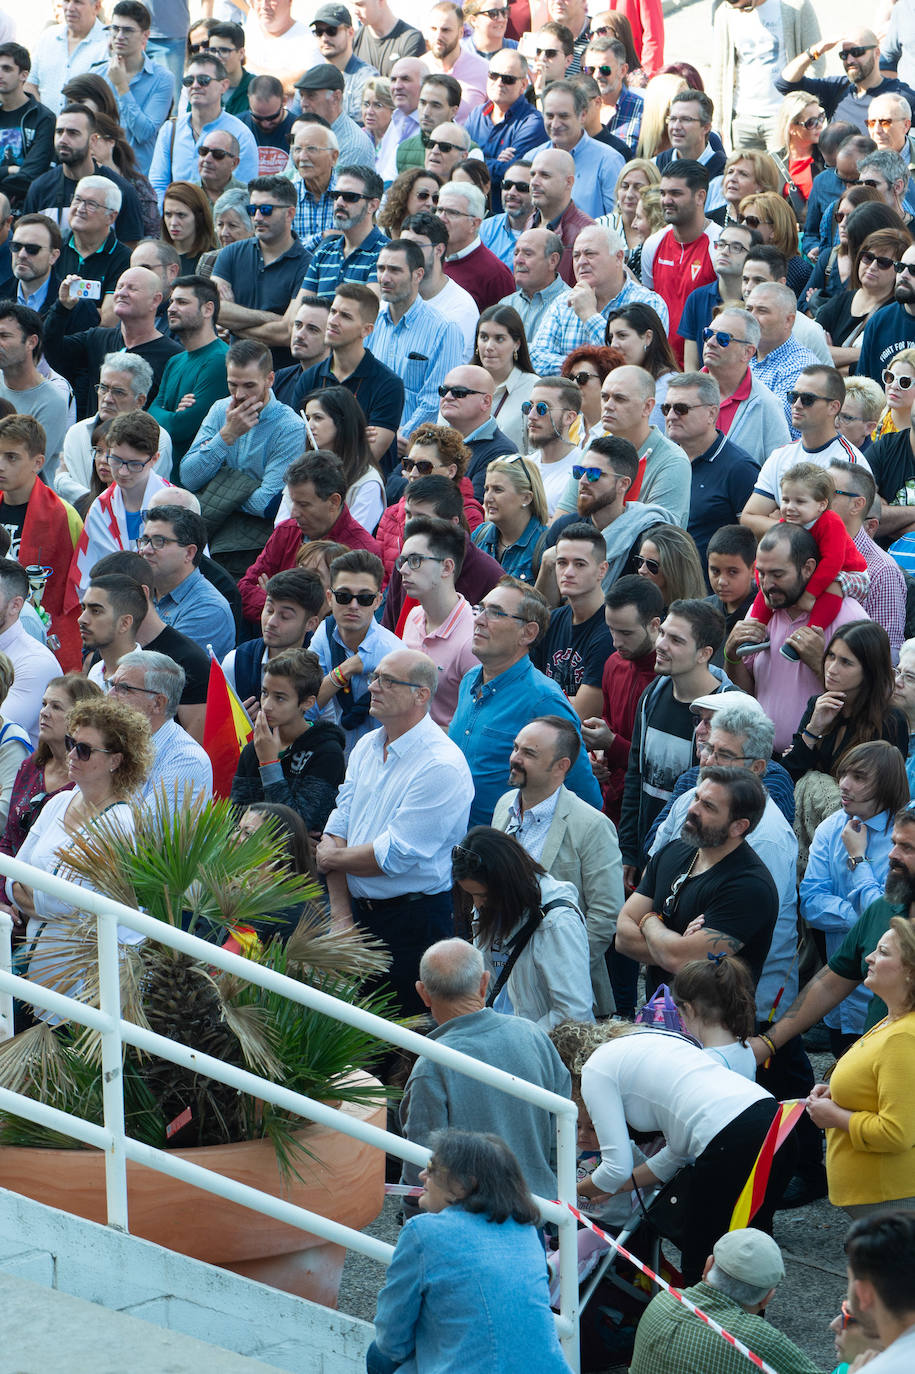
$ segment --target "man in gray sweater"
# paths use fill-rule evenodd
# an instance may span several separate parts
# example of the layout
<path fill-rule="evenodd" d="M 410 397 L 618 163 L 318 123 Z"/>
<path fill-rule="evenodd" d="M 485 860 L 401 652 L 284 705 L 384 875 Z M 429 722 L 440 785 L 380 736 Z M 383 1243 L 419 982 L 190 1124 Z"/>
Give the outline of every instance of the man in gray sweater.
<path fill-rule="evenodd" d="M 489 977 L 478 949 L 461 939 L 448 939 L 432 945 L 421 958 L 417 991 L 437 1024 L 428 1037 L 562 1096 L 570 1096 L 571 1080 L 548 1036 L 532 1022 L 500 1014 L 485 1005 Z M 528 1186 L 534 1193 L 547 1198 L 556 1197 L 555 1134 L 550 1114 L 525 1102 L 492 1089 L 461 1073 L 420 1056 L 413 1069 L 400 1104 L 400 1124 L 405 1138 L 427 1146 L 434 1131 L 451 1126 L 471 1131 L 495 1133 L 505 1140 L 517 1157 Z M 419 1167 L 404 1161 L 401 1180 L 412 1187 L 419 1183 Z M 415 1199 L 405 1198 L 405 1216 L 416 1214 Z"/>

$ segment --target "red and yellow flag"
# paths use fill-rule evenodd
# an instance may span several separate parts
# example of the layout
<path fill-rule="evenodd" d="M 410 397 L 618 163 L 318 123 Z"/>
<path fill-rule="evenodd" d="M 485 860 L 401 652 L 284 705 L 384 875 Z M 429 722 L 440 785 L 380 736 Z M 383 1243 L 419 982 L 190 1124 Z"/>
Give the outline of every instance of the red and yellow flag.
<path fill-rule="evenodd" d="M 806 1100 L 789 1100 L 779 1104 L 779 1112 L 774 1118 L 745 1185 L 734 1207 L 729 1226 L 730 1231 L 748 1227 L 764 1200 L 775 1154 L 803 1114 Z"/>
<path fill-rule="evenodd" d="M 242 749 L 252 736 L 253 726 L 239 698 L 228 682 L 220 664 L 215 658 L 211 658 L 205 713 L 203 747 L 212 762 L 214 796 L 228 799 Z"/>

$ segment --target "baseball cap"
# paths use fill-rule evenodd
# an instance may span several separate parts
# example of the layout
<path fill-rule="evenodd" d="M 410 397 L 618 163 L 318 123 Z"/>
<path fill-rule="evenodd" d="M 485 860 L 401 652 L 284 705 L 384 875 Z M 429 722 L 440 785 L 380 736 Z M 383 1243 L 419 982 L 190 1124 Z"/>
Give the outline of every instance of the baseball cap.
<path fill-rule="evenodd" d="M 345 83 L 342 73 L 333 65 L 329 63 L 321 63 L 309 69 L 294 83 L 297 89 L 310 91 L 331 90 L 344 91 Z"/>
<path fill-rule="evenodd" d="M 754 1228 L 743 1228 L 726 1233 L 713 1246 L 714 1263 L 734 1279 L 759 1287 L 774 1287 L 784 1278 L 785 1270 L 780 1248 L 772 1237 Z"/>
<path fill-rule="evenodd" d="M 354 27 L 352 17 L 348 9 L 342 4 L 329 3 L 321 6 L 317 11 L 310 22 L 311 27 L 318 22 L 330 25 Z"/>
<path fill-rule="evenodd" d="M 737 690 L 703 695 L 696 698 L 691 702 L 689 707 L 690 711 L 697 714 L 702 709 L 716 711 L 724 707 L 738 705 L 747 708 L 755 709 L 760 715 L 766 715 L 764 709 L 756 699 L 746 692 Z"/>

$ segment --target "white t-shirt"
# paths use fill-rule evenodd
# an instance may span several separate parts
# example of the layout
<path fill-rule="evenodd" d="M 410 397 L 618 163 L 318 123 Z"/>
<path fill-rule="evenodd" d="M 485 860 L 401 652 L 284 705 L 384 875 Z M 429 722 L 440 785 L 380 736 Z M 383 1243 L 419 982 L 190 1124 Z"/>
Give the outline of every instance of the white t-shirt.
<path fill-rule="evenodd" d="M 814 464 L 826 470 L 834 460 L 861 464 L 867 471 L 871 470 L 863 454 L 844 437 L 838 434 L 827 445 L 811 451 L 805 450 L 801 440 L 775 449 L 762 465 L 754 487 L 754 493 L 767 496 L 780 505 L 780 485 L 783 474 L 796 464 L 804 462 Z"/>
<path fill-rule="evenodd" d="M 767 115 L 778 111 L 782 98 L 775 87 L 774 82 L 786 61 L 779 0 L 765 0 L 762 5 L 748 12 L 734 11 L 729 16 L 737 57 L 734 109 L 744 114 Z"/>
<path fill-rule="evenodd" d="M 464 348 L 464 361 L 469 362 L 475 350 L 477 324 L 479 317 L 479 311 L 473 297 L 457 283 L 447 277 L 445 287 L 428 302 L 445 317 L 454 321 L 461 331 Z"/>
<path fill-rule="evenodd" d="M 572 467 L 583 462 L 583 457 L 581 448 L 573 448 L 565 458 L 551 463 L 543 463 L 539 451 L 535 450 L 527 456 L 529 461 L 538 468 L 542 479 L 547 500 L 549 514 L 551 519 L 572 475 Z"/>
<path fill-rule="evenodd" d="M 731 1044 L 719 1046 L 704 1046 L 704 1053 L 719 1063 L 746 1078 L 755 1081 L 757 1066 L 755 1056 L 750 1046 L 736 1041 Z"/>

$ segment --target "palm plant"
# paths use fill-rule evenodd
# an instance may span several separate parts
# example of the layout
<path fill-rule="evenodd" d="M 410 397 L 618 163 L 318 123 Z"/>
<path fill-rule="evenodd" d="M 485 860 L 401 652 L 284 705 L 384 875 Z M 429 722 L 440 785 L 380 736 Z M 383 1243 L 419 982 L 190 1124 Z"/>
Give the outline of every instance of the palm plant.
<path fill-rule="evenodd" d="M 357 931 L 327 934 L 318 883 L 286 870 L 282 842 L 268 820 L 250 835 L 240 836 L 231 802 L 199 800 L 175 809 L 162 794 L 151 809 L 136 811 L 133 837 L 98 819 L 77 835 L 61 857 L 60 874 L 164 922 L 218 944 L 243 927 L 259 934 L 250 957 L 281 973 L 381 1015 L 390 1015 L 394 1000 L 388 992 L 366 991 L 367 979 L 377 980 L 390 962 L 384 948 Z M 123 1018 L 320 1100 L 377 1101 L 388 1094 L 380 1086 L 353 1077 L 355 1069 L 368 1069 L 386 1048 L 379 1040 L 160 943 L 121 945 L 121 1001 Z M 301 1118 L 171 1062 L 125 1046 L 125 1109 L 131 1134 L 156 1146 L 210 1145 L 269 1137 L 283 1172 L 295 1172 L 295 1156 L 308 1152 L 296 1135 Z M 95 1122 L 103 1120 L 98 1034 L 71 1022 L 55 1028 L 41 1022 L 0 1047 L 0 1084 Z M 75 912 L 67 934 L 45 941 L 31 959 L 32 976 L 91 1005 L 98 1005 L 96 918 Z M 9 1114 L 0 1114 L 0 1143 L 78 1148 L 78 1143 Z M 270 928 L 292 909 L 302 909 L 298 926 L 286 945 L 270 937 Z"/>

